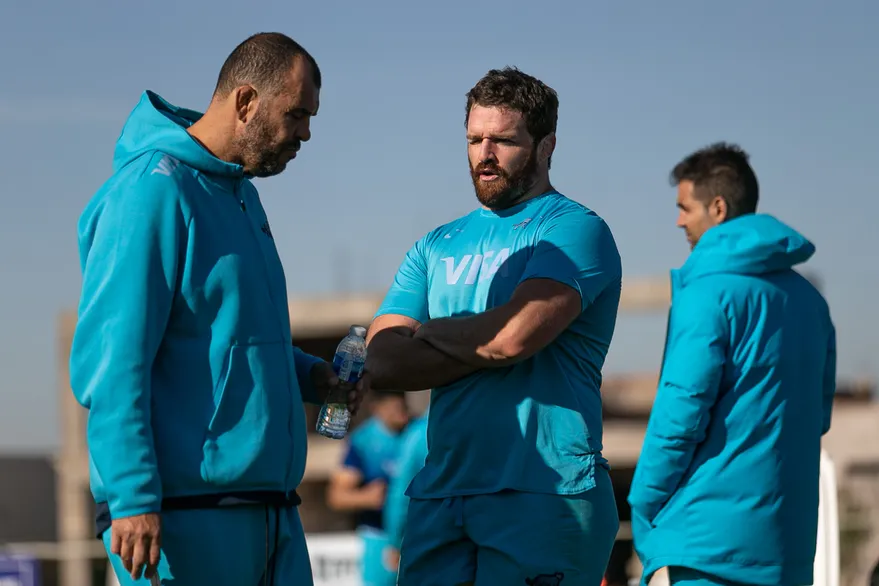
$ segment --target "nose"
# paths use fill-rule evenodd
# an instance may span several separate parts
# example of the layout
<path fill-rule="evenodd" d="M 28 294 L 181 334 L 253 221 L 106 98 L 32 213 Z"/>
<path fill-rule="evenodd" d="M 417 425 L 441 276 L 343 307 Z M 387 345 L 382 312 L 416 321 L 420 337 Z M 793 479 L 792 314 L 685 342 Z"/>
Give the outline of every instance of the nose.
<path fill-rule="evenodd" d="M 298 138 L 303 142 L 307 142 L 311 138 L 310 125 L 310 119 L 306 118 L 306 119 L 302 121 L 298 134 Z"/>
<path fill-rule="evenodd" d="M 478 146 L 478 157 L 481 162 L 491 161 L 492 162 L 497 162 L 497 159 L 494 150 L 492 142 L 488 140 L 483 140 Z"/>
<path fill-rule="evenodd" d="M 686 227 L 686 223 L 685 218 L 683 211 L 680 211 L 677 218 L 676 226 L 679 228 L 684 228 Z"/>

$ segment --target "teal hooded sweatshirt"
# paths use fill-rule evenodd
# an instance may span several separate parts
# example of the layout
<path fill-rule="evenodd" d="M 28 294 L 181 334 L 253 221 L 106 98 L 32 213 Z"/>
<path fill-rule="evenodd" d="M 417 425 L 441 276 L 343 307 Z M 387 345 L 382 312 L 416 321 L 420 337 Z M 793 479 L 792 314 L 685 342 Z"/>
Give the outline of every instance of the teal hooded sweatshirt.
<path fill-rule="evenodd" d="M 127 121 L 116 145 L 113 175 L 90 200 L 79 220 L 78 235 L 83 284 L 70 360 L 71 388 L 78 402 L 88 410 L 87 434 L 91 488 L 96 502 L 107 507 L 112 518 L 160 511 L 164 499 L 235 493 L 293 493 L 303 476 L 307 445 L 303 398 L 316 402 L 309 380 L 310 368 L 320 360 L 292 347 L 285 276 L 259 196 L 240 166 L 216 159 L 185 131 L 202 114 L 172 106 L 153 92 L 145 92 Z"/>
<path fill-rule="evenodd" d="M 817 536 L 821 436 L 830 428 L 836 369 L 835 333 L 826 302 L 810 282 L 792 268 L 811 258 L 816 248 L 800 234 L 769 215 L 751 214 L 718 225 L 705 232 L 682 269 L 672 272 L 672 300 L 664 360 L 659 386 L 630 492 L 635 548 L 644 566 L 643 583 L 660 567 L 679 566 L 704 572 L 725 580 L 745 584 L 783 586 L 811 584 Z"/>

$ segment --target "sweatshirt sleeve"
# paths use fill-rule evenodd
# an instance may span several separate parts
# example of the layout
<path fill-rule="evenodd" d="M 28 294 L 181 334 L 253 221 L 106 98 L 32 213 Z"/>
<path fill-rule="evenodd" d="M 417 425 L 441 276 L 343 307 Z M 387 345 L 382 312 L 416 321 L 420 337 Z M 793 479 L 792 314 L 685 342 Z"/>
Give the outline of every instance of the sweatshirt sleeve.
<path fill-rule="evenodd" d="M 309 354 L 294 346 L 293 351 L 297 380 L 303 400 L 308 403 L 321 405 L 323 401 L 317 394 L 310 375 L 312 369 L 315 365 L 324 361 L 323 359 Z"/>
<path fill-rule="evenodd" d="M 160 511 L 163 490 L 158 472 L 151 425 L 151 370 L 162 341 L 171 310 L 187 232 L 177 193 L 179 188 L 171 178 L 157 174 L 144 176 L 96 197 L 82 215 L 79 234 L 83 281 L 77 322 L 70 357 L 71 387 L 76 400 L 88 410 L 87 441 L 93 468 L 105 490 L 111 515 L 114 519 Z"/>
<path fill-rule="evenodd" d="M 729 333 L 729 325 L 719 301 L 695 287 L 684 289 L 673 302 L 668 331 L 668 337 L 659 385 L 648 423 L 646 434 L 634 476 L 629 497 L 633 518 L 633 531 L 637 526 L 643 529 L 650 524 L 677 488 L 690 466 L 697 447 L 705 438 L 713 407 L 718 395 Z"/>

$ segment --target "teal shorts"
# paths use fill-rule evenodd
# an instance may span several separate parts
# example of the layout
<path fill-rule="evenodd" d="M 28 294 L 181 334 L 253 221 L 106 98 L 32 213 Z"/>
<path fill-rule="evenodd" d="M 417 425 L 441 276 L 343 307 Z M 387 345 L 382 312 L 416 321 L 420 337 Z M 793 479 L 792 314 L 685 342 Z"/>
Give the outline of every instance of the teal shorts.
<path fill-rule="evenodd" d="M 455 586 L 461 584 L 480 586 L 514 585 L 533 586 L 600 586 L 619 527 L 619 519 L 610 477 L 605 469 L 596 470 L 596 486 L 583 494 L 572 496 L 505 491 L 500 493 L 427 500 L 411 499 L 402 547 L 398 586 Z"/>

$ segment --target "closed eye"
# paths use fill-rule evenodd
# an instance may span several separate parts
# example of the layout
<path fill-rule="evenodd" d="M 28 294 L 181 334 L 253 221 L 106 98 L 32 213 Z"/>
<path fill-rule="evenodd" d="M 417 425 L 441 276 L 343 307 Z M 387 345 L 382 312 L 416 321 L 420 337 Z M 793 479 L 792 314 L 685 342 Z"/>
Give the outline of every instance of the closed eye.
<path fill-rule="evenodd" d="M 486 138 L 478 137 L 468 137 L 469 144 L 473 145 L 478 144 L 484 141 L 484 140 L 488 140 L 496 144 L 512 145 L 516 144 L 514 139 L 503 137 L 490 137 Z"/>
<path fill-rule="evenodd" d="M 298 120 L 304 119 L 308 117 L 315 116 L 317 112 L 311 112 L 304 108 L 296 108 L 285 113 L 285 116 Z"/>

